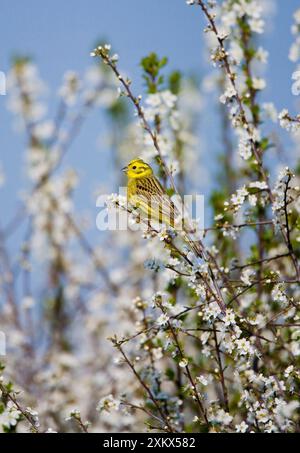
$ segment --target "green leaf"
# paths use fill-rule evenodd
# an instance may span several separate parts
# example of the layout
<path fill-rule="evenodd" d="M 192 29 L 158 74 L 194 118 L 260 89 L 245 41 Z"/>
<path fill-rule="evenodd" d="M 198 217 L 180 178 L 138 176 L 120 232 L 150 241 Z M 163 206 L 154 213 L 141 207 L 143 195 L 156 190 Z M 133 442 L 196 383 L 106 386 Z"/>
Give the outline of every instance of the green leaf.
<path fill-rule="evenodd" d="M 181 86 L 181 81 L 182 77 L 180 72 L 178 71 L 173 71 L 169 76 L 169 88 L 172 93 L 176 95 L 180 92 Z"/>
<path fill-rule="evenodd" d="M 167 368 L 166 372 L 166 376 L 169 380 L 174 381 L 175 377 L 175 373 L 173 369 L 171 368 Z"/>

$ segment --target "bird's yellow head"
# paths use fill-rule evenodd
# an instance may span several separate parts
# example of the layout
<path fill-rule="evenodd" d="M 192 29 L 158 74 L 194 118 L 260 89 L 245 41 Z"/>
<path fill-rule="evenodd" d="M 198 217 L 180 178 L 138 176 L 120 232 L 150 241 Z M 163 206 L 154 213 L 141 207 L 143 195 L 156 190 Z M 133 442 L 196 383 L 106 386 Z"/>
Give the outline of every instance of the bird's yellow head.
<path fill-rule="evenodd" d="M 127 174 L 128 178 L 130 178 L 137 179 L 150 177 L 153 173 L 152 168 L 146 163 L 141 159 L 138 158 L 133 160 L 126 166 L 128 167 L 123 168 L 123 171 Z"/>

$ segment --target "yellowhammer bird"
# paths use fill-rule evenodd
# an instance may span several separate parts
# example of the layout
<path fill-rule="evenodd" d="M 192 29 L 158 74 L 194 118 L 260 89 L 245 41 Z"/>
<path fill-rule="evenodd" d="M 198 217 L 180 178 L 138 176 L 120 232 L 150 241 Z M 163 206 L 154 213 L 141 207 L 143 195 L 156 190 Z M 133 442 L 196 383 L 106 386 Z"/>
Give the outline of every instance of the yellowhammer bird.
<path fill-rule="evenodd" d="M 127 198 L 131 205 L 132 205 L 139 209 L 149 222 L 152 220 L 168 225 L 174 228 L 175 226 L 175 217 L 179 217 L 179 213 L 175 206 L 156 177 L 154 175 L 151 167 L 141 159 L 133 159 L 123 170 L 128 176 Z"/>
<path fill-rule="evenodd" d="M 149 224 L 153 220 L 160 223 L 163 223 L 175 229 L 182 225 L 182 217 L 174 204 L 154 174 L 152 168 L 140 158 L 136 158 L 129 163 L 123 170 L 126 174 L 128 178 L 127 195 L 128 202 L 139 210 L 146 218 Z M 184 240 L 194 252 L 196 256 L 203 257 L 204 251 L 199 242 L 192 241 L 187 231 L 184 228 L 181 233 Z M 216 289 L 218 294 L 217 301 L 224 314 L 226 308 L 219 289 L 216 284 Z M 215 279 L 211 270 L 211 279 Z"/>
<path fill-rule="evenodd" d="M 186 222 L 183 221 L 183 217 L 170 198 L 158 180 L 155 176 L 151 167 L 141 159 L 138 158 L 131 161 L 123 170 L 128 175 L 127 198 L 130 204 L 137 208 L 146 218 L 149 224 L 153 221 L 159 222 L 178 230 L 183 228 L 182 235 L 185 241 L 187 241 L 197 255 L 201 256 L 202 252 L 197 242 L 191 241 L 186 229 Z"/>

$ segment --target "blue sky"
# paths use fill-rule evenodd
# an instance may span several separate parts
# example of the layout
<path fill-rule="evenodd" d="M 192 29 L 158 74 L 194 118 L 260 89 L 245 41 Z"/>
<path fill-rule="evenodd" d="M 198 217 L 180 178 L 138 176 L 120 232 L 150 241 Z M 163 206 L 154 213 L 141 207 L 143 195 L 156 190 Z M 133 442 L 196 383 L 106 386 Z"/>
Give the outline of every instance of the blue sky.
<path fill-rule="evenodd" d="M 183 0 L 53 0 L 49 1 L 31 0 L 1 0 L 0 31 L 0 70 L 7 72 L 13 54 L 31 55 L 39 67 L 41 76 L 50 87 L 50 106 L 52 111 L 57 101 L 56 94 L 64 72 L 70 69 L 83 73 L 86 67 L 91 64 L 89 53 L 96 41 L 103 37 L 112 44 L 120 56 L 120 66 L 133 78 L 135 90 L 139 94 L 142 90 L 139 64 L 141 57 L 152 51 L 168 56 L 170 69 L 178 69 L 187 74 L 193 72 L 202 75 L 207 73 L 212 69 L 203 59 L 203 34 L 204 22 L 199 8 L 188 7 Z M 270 53 L 270 60 L 267 74 L 268 88 L 265 93 L 265 99 L 274 101 L 279 110 L 285 107 L 294 109 L 295 99 L 291 93 L 291 77 L 294 67 L 287 58 L 289 46 L 293 40 L 290 31 L 293 11 L 300 5 L 296 0 L 275 1 L 277 10 L 272 27 L 264 43 Z M 82 189 L 77 194 L 78 206 L 82 209 L 90 208 L 95 209 L 95 203 L 91 195 L 92 190 L 103 177 L 103 163 L 107 164 L 105 155 L 98 150 L 97 143 L 104 126 L 102 114 L 98 111 L 87 121 L 81 134 L 70 151 L 67 162 L 80 169 Z M 4 108 L 8 98 L 0 97 L 0 159 L 7 175 L 7 186 L 0 191 L 1 215 L 1 223 L 6 223 L 6 216 L 14 210 L 19 189 L 25 180 L 22 167 L 25 138 L 21 135 L 17 135 L 12 127 L 12 115 Z M 213 123 L 210 130 L 213 135 L 214 129 Z"/>

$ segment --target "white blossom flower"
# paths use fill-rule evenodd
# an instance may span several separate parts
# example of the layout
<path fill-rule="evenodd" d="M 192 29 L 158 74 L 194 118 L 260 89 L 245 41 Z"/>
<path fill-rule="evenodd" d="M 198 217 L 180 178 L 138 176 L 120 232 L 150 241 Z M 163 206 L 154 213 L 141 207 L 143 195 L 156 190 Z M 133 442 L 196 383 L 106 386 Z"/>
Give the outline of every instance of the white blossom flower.
<path fill-rule="evenodd" d="M 164 326 L 168 324 L 170 317 L 169 319 L 168 315 L 163 313 L 164 314 L 161 314 L 157 320 L 158 321 L 156 321 L 159 326 Z"/>
<path fill-rule="evenodd" d="M 255 90 L 263 90 L 266 86 L 266 81 L 264 79 L 260 78 L 258 78 L 254 77 L 252 80 L 252 85 Z"/>
<path fill-rule="evenodd" d="M 235 344 L 237 349 L 237 353 L 240 355 L 244 356 L 245 355 L 251 355 L 255 352 L 254 351 L 253 347 L 249 341 L 244 338 L 240 339 L 237 339 L 235 340 Z"/>
<path fill-rule="evenodd" d="M 280 284 L 275 285 L 272 291 L 272 297 L 275 301 L 279 302 L 284 305 L 288 302 L 288 299 L 284 291 L 284 285 L 280 283 Z"/>
<path fill-rule="evenodd" d="M 164 117 L 174 108 L 177 100 L 177 96 L 176 96 L 168 90 L 157 93 L 149 94 L 145 101 L 146 107 L 144 113 L 148 121 L 153 121 L 157 114 Z"/>
<path fill-rule="evenodd" d="M 284 376 L 287 377 L 289 377 L 292 372 L 293 374 L 294 368 L 294 367 L 295 366 L 291 365 L 289 366 L 288 366 L 284 372 Z"/>
<path fill-rule="evenodd" d="M 196 284 L 194 288 L 195 290 L 197 295 L 203 300 L 205 299 L 206 295 L 206 291 L 204 285 L 198 284 L 197 285 Z"/>
<path fill-rule="evenodd" d="M 270 417 L 270 415 L 266 408 L 260 408 L 262 409 L 257 410 L 255 414 L 258 421 L 259 422 L 263 423 L 267 423 L 269 421 Z"/>
<path fill-rule="evenodd" d="M 243 270 L 240 278 L 243 283 L 248 286 L 252 285 L 251 284 L 251 282 L 250 278 L 254 273 L 255 272 L 251 269 L 247 268 Z"/>
<path fill-rule="evenodd" d="M 241 136 L 238 147 L 239 151 L 239 155 L 245 160 L 248 160 L 252 155 L 252 147 L 250 139 L 247 135 L 242 135 L 244 136 Z"/>
<path fill-rule="evenodd" d="M 188 364 L 188 360 L 186 358 L 182 358 L 179 363 L 179 365 L 181 368 L 185 368 Z"/>
<path fill-rule="evenodd" d="M 167 230 L 166 229 L 162 229 L 158 234 L 159 240 L 162 241 L 166 241 L 164 240 L 168 239 L 169 235 Z"/>
<path fill-rule="evenodd" d="M 200 384 L 204 386 L 207 386 L 209 382 L 207 378 L 205 376 L 201 375 L 196 377 L 196 381 Z"/>
<path fill-rule="evenodd" d="M 236 193 L 231 196 L 231 202 L 234 206 L 235 204 L 236 209 L 238 209 L 242 206 L 245 201 L 245 200 L 248 195 L 248 191 L 244 185 L 242 188 L 238 189 Z"/>
<path fill-rule="evenodd" d="M 36 428 L 39 428 L 40 425 L 39 420 L 39 415 L 37 411 L 32 409 L 31 407 L 26 407 L 25 410 L 25 412 L 29 415 L 31 419 L 33 424 L 34 424 Z"/>
<path fill-rule="evenodd" d="M 249 323 L 252 325 L 260 326 L 258 327 L 261 328 L 266 324 L 266 320 L 263 314 L 257 314 L 250 318 L 249 319 Z"/>
<path fill-rule="evenodd" d="M 3 426 L 9 429 L 9 428 L 14 427 L 16 426 L 21 417 L 21 413 L 16 407 L 13 402 L 9 401 L 8 402 L 5 409 L 4 410 L 0 415 L 0 426 Z"/>
<path fill-rule="evenodd" d="M 249 188 L 257 188 L 261 190 L 267 189 L 268 187 L 265 181 L 254 181 L 256 182 L 252 182 L 249 184 Z"/>
<path fill-rule="evenodd" d="M 226 326 L 235 325 L 236 323 L 235 318 L 235 314 L 233 310 L 227 308 L 225 318 L 224 316 L 223 321 L 225 325 Z"/>
<path fill-rule="evenodd" d="M 256 206 L 257 202 L 257 196 L 255 195 L 249 195 L 248 200 L 250 205 L 252 206 Z"/>
<path fill-rule="evenodd" d="M 235 89 L 231 84 L 220 97 L 220 102 L 224 104 L 233 98 L 237 93 Z"/>
<path fill-rule="evenodd" d="M 100 412 L 104 411 L 109 412 L 112 410 L 119 410 L 120 405 L 120 401 L 114 398 L 112 394 L 109 394 L 108 396 L 101 398 L 101 399 L 98 404 L 96 410 Z"/>
<path fill-rule="evenodd" d="M 259 47 L 256 52 L 255 57 L 257 60 L 264 64 L 266 64 L 268 60 L 268 58 L 269 52 L 261 47 Z"/>
<path fill-rule="evenodd" d="M 218 317 L 221 313 L 221 310 L 219 306 L 216 302 L 213 302 L 208 305 L 204 307 L 203 308 L 202 312 L 199 312 L 199 316 L 202 315 L 204 321 L 212 321 Z"/>
<path fill-rule="evenodd" d="M 249 427 L 244 421 L 239 424 L 235 425 L 236 431 L 236 432 L 241 433 L 245 433 Z"/>
<path fill-rule="evenodd" d="M 280 121 L 280 126 L 288 131 L 296 131 L 299 127 L 300 126 L 296 123 L 294 123 L 291 121 L 289 113 L 287 109 L 283 109 L 278 115 L 279 123 Z"/>
<path fill-rule="evenodd" d="M 214 219 L 214 220 L 218 222 L 219 221 L 221 221 L 224 217 L 224 215 L 223 214 L 219 214 L 215 216 Z"/>
<path fill-rule="evenodd" d="M 33 133 L 36 138 L 40 140 L 47 140 L 51 138 L 53 134 L 55 129 L 55 124 L 51 121 L 50 120 L 46 121 L 40 122 L 35 125 L 33 129 Z"/>
<path fill-rule="evenodd" d="M 215 415 L 211 418 L 211 421 L 214 421 L 218 423 L 226 426 L 230 424 L 232 422 L 233 418 L 230 414 L 224 411 L 224 409 L 219 409 Z"/>

